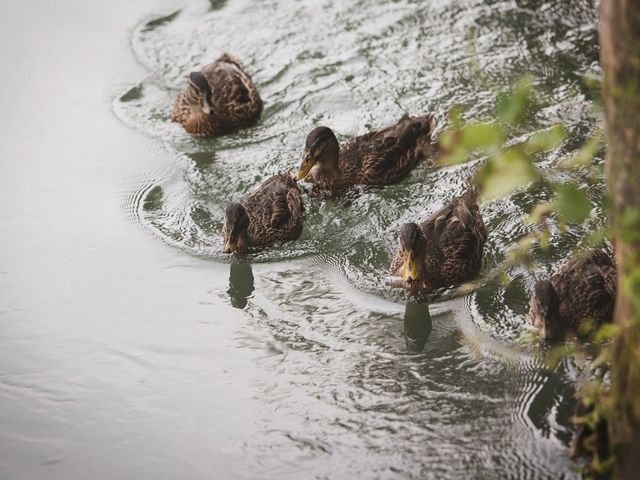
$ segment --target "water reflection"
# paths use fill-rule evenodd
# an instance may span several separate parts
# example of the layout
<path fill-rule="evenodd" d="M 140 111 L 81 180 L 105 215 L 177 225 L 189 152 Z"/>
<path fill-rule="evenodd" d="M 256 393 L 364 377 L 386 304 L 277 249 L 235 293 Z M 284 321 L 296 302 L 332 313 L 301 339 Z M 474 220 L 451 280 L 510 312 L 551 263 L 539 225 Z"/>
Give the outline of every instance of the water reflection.
<path fill-rule="evenodd" d="M 521 0 L 447 0 L 440 2 L 329 1 L 265 2 L 262 9 L 245 0 L 197 0 L 178 13 L 134 30 L 131 42 L 137 58 L 150 72 L 113 103 L 117 115 L 127 124 L 160 141 L 177 166 L 172 171 L 146 174 L 130 198 L 141 223 L 190 255 L 227 263 L 220 236 L 226 203 L 244 198 L 267 176 L 296 168 L 306 134 L 319 123 L 332 125 L 344 140 L 397 119 L 405 112 L 432 112 L 444 122 L 452 104 L 465 105 L 469 118 L 493 116 L 495 93 L 528 70 L 538 77 L 546 107 L 526 121 L 531 132 L 561 120 L 567 124 L 569 142 L 582 142 L 598 122 L 581 80 L 584 73 L 597 67 L 597 1 Z M 266 412 L 261 431 L 291 431 L 293 418 L 305 422 L 279 442 L 273 434 L 253 436 L 244 449 L 255 462 L 238 474 L 251 477 L 253 465 L 277 478 L 298 478 L 312 471 L 318 477 L 425 477 L 452 478 L 467 477 L 552 478 L 572 476 L 560 444 L 567 444 L 573 377 L 556 371 L 549 373 L 538 362 L 504 362 L 490 353 L 494 342 L 461 341 L 460 334 L 478 329 L 497 341 L 513 344 L 523 328 L 532 280 L 525 269 L 510 271 L 510 285 L 485 285 L 468 297 L 433 307 L 439 327 L 432 332 L 429 306 L 422 302 L 405 305 L 404 332 L 407 351 L 427 351 L 422 355 L 397 355 L 397 314 L 368 303 L 370 295 L 398 298 L 379 282 L 397 245 L 397 232 L 401 224 L 425 216 L 462 191 L 473 166 L 438 169 L 426 165 L 397 185 L 365 191 L 344 203 L 308 200 L 304 231 L 299 241 L 251 255 L 251 262 L 261 262 L 259 295 L 252 295 L 255 282 L 248 263 L 231 264 L 228 293 L 231 305 L 245 310 L 255 330 L 248 343 L 270 341 L 296 354 L 267 356 L 258 363 L 259 402 Z M 193 139 L 169 120 L 172 106 L 186 73 L 226 50 L 237 53 L 264 95 L 266 108 L 259 127 L 211 141 Z M 521 221 L 535 203 L 549 200 L 554 192 L 536 184 L 529 189 L 481 206 L 490 235 L 484 251 L 487 271 L 503 261 L 510 246 L 530 230 Z M 591 228 L 574 227 L 564 241 L 554 234 L 549 252 L 535 251 L 536 261 L 548 275 Z M 319 437 L 342 455 L 327 456 L 323 449 L 310 446 Z M 472 56 L 478 59 L 486 83 L 468 66 Z M 540 157 L 541 166 L 552 165 L 562 156 L 554 153 Z M 300 267 L 283 266 L 283 260 L 300 259 Z M 475 51 L 465 39 L 473 31 Z M 353 288 L 341 289 L 343 276 Z"/>
<path fill-rule="evenodd" d="M 427 302 L 415 303 L 407 302 L 404 317 L 404 333 L 407 349 L 413 352 L 422 352 L 432 330 L 432 322 Z"/>
<path fill-rule="evenodd" d="M 254 278 L 251 266 L 248 262 L 230 263 L 229 288 L 227 292 L 229 295 L 232 307 L 243 309 L 247 304 L 248 299 L 252 294 L 254 290 Z"/>

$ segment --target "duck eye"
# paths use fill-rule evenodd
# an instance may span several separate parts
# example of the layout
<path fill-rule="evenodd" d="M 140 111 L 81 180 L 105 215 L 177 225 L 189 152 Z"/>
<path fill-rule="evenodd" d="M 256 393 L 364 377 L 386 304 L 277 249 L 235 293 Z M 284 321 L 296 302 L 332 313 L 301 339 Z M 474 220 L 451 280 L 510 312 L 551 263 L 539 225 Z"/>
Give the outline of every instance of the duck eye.
<path fill-rule="evenodd" d="M 324 149 L 324 144 L 322 140 L 319 140 L 314 146 L 312 150 L 312 152 L 315 157 L 320 157 Z"/>

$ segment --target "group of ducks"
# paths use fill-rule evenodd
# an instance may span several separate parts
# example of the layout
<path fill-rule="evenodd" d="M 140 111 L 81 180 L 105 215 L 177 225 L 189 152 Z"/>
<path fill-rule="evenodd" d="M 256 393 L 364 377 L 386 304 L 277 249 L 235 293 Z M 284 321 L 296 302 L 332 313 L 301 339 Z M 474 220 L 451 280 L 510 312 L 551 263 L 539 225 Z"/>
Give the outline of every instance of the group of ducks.
<path fill-rule="evenodd" d="M 349 140 L 340 144 L 331 128 L 320 126 L 308 133 L 302 162 L 296 175 L 275 175 L 264 181 L 241 203 L 232 203 L 226 208 L 223 229 L 224 253 L 244 252 L 283 241 L 296 239 L 301 235 L 304 206 L 298 181 L 309 183 L 308 194 L 325 199 L 333 199 L 341 196 L 357 185 L 389 185 L 401 180 L 432 151 L 431 138 L 436 120 L 430 115 L 412 117 L 405 114 L 397 123 Z M 402 225 L 399 234 L 399 250 L 391 262 L 390 274 L 400 278 L 399 285 L 416 293 L 431 293 L 439 289 L 459 285 L 475 278 L 480 272 L 487 233 L 478 204 L 478 189 L 472 185 L 465 193 L 451 201 L 420 224 L 410 223 Z M 544 338 L 558 340 L 572 333 L 579 333 L 581 324 L 587 319 L 599 324 L 611 320 L 616 291 L 616 271 L 610 255 L 601 250 L 593 250 L 574 257 L 550 278 L 536 283 L 530 306 L 530 317 Z M 176 100 L 171 117 L 172 121 L 180 123 L 188 133 L 209 137 L 224 135 L 256 124 L 262 111 L 262 100 L 250 76 L 234 56 L 225 54 L 198 72 L 192 72 L 185 87 Z"/>

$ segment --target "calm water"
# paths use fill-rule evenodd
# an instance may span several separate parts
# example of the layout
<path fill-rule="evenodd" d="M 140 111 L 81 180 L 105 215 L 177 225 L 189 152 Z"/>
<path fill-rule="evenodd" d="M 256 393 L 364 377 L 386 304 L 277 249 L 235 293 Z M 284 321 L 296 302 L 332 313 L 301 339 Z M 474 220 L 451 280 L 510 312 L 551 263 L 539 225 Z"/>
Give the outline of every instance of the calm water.
<path fill-rule="evenodd" d="M 425 304 L 406 303 L 404 295 L 383 285 L 400 224 L 424 217 L 462 190 L 473 165 L 442 169 L 422 166 L 398 186 L 367 190 L 345 201 L 323 202 L 309 198 L 301 240 L 238 261 L 221 254 L 220 232 L 225 204 L 242 198 L 265 177 L 298 167 L 306 134 L 317 124 L 326 124 L 343 139 L 395 121 L 404 113 L 432 112 L 442 120 L 453 103 L 463 103 L 471 117 L 491 114 L 495 92 L 528 70 L 537 76 L 545 107 L 526 123 L 529 130 L 564 121 L 570 133 L 564 152 L 576 147 L 598 124 L 583 75 L 599 72 L 595 4 L 591 1 L 300 1 L 155 1 L 94 3 L 71 0 L 55 8 L 41 0 L 36 8 L 10 0 L 0 21 L 0 56 L 10 67 L 2 76 L 0 199 L 0 478 L 573 478 L 575 466 L 566 458 L 573 393 L 580 369 L 571 361 L 552 373 L 543 369 L 537 355 L 518 347 L 518 339 L 526 329 L 528 294 L 537 277 L 550 273 L 598 221 L 599 209 L 587 224 L 553 240 L 555 249 L 536 253 L 537 270 L 513 269 L 508 287 L 490 284 L 465 297 Z M 252 74 L 266 105 L 258 126 L 225 139 L 192 139 L 168 119 L 173 100 L 188 72 L 227 50 L 237 54 Z M 528 231 L 521 223 L 531 205 L 552 195 L 544 186 L 481 207 L 490 233 L 485 253 L 485 270 L 503 261 L 506 250 Z M 553 166 L 563 151 L 540 160 Z M 596 196 L 602 185 L 588 187 Z"/>

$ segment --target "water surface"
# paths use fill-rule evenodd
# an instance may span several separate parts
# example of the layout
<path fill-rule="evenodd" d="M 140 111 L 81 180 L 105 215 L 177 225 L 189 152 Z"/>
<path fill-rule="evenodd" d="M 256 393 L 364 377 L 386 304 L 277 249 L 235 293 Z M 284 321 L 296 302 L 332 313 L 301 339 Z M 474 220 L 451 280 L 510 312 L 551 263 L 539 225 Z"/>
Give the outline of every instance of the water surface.
<path fill-rule="evenodd" d="M 423 218 L 464 189 L 473 165 L 445 168 L 423 165 L 397 186 L 364 190 L 344 201 L 324 202 L 306 197 L 305 227 L 300 240 L 239 260 L 221 254 L 220 232 L 225 204 L 241 199 L 266 177 L 298 168 L 305 136 L 317 124 L 329 125 L 342 140 L 397 120 L 404 113 L 433 113 L 442 120 L 454 102 L 465 106 L 470 117 L 491 115 L 495 93 L 528 70 L 536 75 L 546 106 L 526 123 L 530 130 L 560 121 L 567 123 L 570 139 L 561 151 L 539 160 L 549 166 L 593 131 L 598 120 L 582 75 L 597 71 L 596 7 L 592 1 L 313 1 L 155 2 L 147 0 L 134 8 L 123 2 L 91 8 L 79 2 L 52 12 L 11 4 L 0 54 L 16 66 L 1 81 L 18 94 L 6 99 L 2 125 L 10 142 L 2 164 L 4 242 L 0 323 L 1 477 L 10 478 L 574 478 L 566 453 L 573 392 L 579 369 L 571 361 L 554 372 L 545 371 L 535 353 L 522 350 L 516 340 L 526 328 L 527 295 L 536 279 L 554 270 L 599 220 L 599 208 L 590 221 L 562 236 L 555 233 L 551 252 L 536 252 L 537 270 L 513 269 L 509 286 L 489 284 L 464 297 L 424 304 L 407 304 L 404 295 L 383 285 L 400 224 Z M 228 50 L 239 56 L 252 74 L 266 104 L 260 124 L 233 136 L 211 140 L 191 138 L 169 119 L 172 102 L 188 74 Z M 528 231 L 521 221 L 534 203 L 551 197 L 550 190 L 538 185 L 482 207 L 489 232 L 485 271 L 503 261 L 506 250 Z M 55 43 L 41 42 L 44 29 L 55 29 Z"/>

